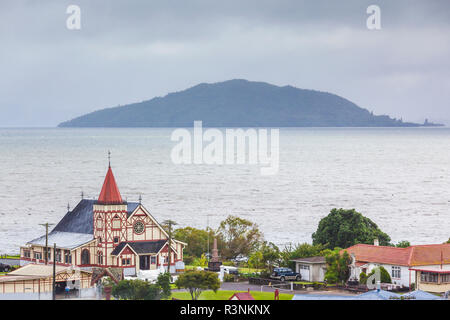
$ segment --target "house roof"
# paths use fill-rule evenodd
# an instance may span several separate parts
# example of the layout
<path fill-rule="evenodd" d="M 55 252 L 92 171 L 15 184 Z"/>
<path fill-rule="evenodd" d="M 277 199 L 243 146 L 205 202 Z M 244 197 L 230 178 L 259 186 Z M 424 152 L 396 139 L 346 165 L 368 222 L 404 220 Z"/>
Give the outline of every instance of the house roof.
<path fill-rule="evenodd" d="M 86 199 L 82 199 L 73 210 L 66 213 L 66 214 L 59 222 L 51 232 L 57 231 L 78 233 L 93 234 L 93 206 L 96 202 L 96 200 Z M 132 202 L 127 202 L 127 215 L 130 216 L 136 209 L 140 204 Z"/>
<path fill-rule="evenodd" d="M 299 258 L 293 259 L 291 261 L 297 262 L 301 262 L 315 264 L 325 264 L 326 262 L 325 257 L 321 256 L 316 256 L 314 257 Z"/>
<path fill-rule="evenodd" d="M 230 300 L 234 297 L 238 298 L 238 300 L 255 300 L 253 296 L 248 292 L 236 292 L 231 296 L 229 300 Z"/>
<path fill-rule="evenodd" d="M 81 233 L 65 232 L 57 231 L 53 231 L 48 234 L 48 245 L 53 248 L 53 244 L 56 243 L 57 248 L 73 249 L 78 247 L 94 239 L 92 234 Z M 40 245 L 45 246 L 46 241 L 46 237 L 45 235 L 28 242 L 28 244 Z"/>
<path fill-rule="evenodd" d="M 400 299 L 403 297 L 413 297 L 417 300 L 440 300 L 441 298 L 429 293 L 417 290 L 403 295 L 400 295 L 392 292 L 381 290 L 378 292 L 376 289 L 371 291 L 357 295 L 347 295 L 325 294 L 295 294 L 292 300 L 381 300 Z"/>
<path fill-rule="evenodd" d="M 28 264 L 24 266 L 11 272 L 4 276 L 0 277 L 0 282 L 8 282 L 30 280 L 35 279 L 39 279 L 53 277 L 53 265 Z M 65 273 L 74 274 L 73 268 L 69 267 L 64 267 L 56 265 L 56 274 Z M 86 273 L 92 273 L 85 270 L 79 270 L 79 272 Z"/>
<path fill-rule="evenodd" d="M 8 274 L 7 276 L 29 276 L 44 277 L 48 277 L 53 275 L 53 265 L 28 264 L 24 266 L 9 273 Z M 56 265 L 57 266 L 56 267 L 56 273 L 59 273 L 69 268 Z"/>
<path fill-rule="evenodd" d="M 115 256 L 119 255 L 122 251 L 127 245 L 137 254 L 155 254 L 159 252 L 164 246 L 167 242 L 167 240 L 159 240 L 155 241 L 150 241 L 128 242 L 122 242 L 113 250 L 111 254 Z"/>
<path fill-rule="evenodd" d="M 415 245 L 405 248 L 401 248 L 385 246 L 379 246 L 363 244 L 358 244 L 341 251 L 346 251 L 350 254 L 354 254 L 357 262 L 369 262 L 395 265 L 410 266 L 433 265 L 446 264 L 450 264 L 450 244 Z"/>
<path fill-rule="evenodd" d="M 414 290 L 416 291 L 413 291 L 403 295 L 405 297 L 411 297 L 417 300 L 439 300 L 443 299 L 433 294 L 424 291 L 418 290 Z"/>
<path fill-rule="evenodd" d="M 308 294 L 305 293 L 301 294 L 295 294 L 292 299 L 293 300 L 356 300 L 358 296 L 354 295 L 349 295 L 329 294 Z"/>
<path fill-rule="evenodd" d="M 359 295 L 357 297 L 358 300 L 389 300 L 395 298 L 399 298 L 402 296 L 401 295 L 391 292 L 383 290 L 372 290 Z"/>

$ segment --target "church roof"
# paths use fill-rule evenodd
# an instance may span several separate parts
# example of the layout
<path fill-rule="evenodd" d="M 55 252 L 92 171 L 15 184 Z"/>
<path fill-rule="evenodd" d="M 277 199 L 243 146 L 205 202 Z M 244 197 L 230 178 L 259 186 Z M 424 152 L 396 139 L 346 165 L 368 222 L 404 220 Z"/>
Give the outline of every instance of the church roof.
<path fill-rule="evenodd" d="M 48 246 L 53 248 L 53 244 L 56 243 L 57 248 L 73 249 L 78 247 L 94 239 L 92 234 L 81 233 L 67 232 L 53 231 L 48 234 Z M 29 244 L 32 244 L 45 246 L 46 240 L 46 235 L 40 237 L 29 242 Z"/>
<path fill-rule="evenodd" d="M 116 183 L 111 167 L 109 167 L 106 176 L 99 196 L 98 201 L 99 204 L 121 204 L 123 203 L 122 198 Z"/>
<path fill-rule="evenodd" d="M 94 230 L 93 221 L 93 206 L 96 202 L 96 200 L 82 199 L 73 210 L 66 213 L 66 214 L 55 227 L 52 232 L 58 231 L 65 232 L 81 233 L 88 234 L 92 235 Z M 135 210 L 139 205 L 139 203 L 129 202 L 127 204 L 127 215 L 130 216 Z"/>
<path fill-rule="evenodd" d="M 126 242 L 122 242 L 113 250 L 111 254 L 115 256 L 119 255 L 126 245 L 128 244 L 135 253 L 140 254 L 147 254 L 158 253 L 164 246 L 167 242 L 167 240 L 156 240 L 158 241 Z"/>

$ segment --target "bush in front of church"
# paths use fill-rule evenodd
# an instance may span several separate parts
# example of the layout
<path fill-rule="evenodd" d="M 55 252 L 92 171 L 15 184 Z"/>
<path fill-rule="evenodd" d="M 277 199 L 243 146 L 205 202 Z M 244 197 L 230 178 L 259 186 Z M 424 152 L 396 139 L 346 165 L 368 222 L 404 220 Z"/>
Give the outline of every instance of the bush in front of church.
<path fill-rule="evenodd" d="M 161 274 L 155 284 L 152 284 L 142 280 L 121 280 L 118 284 L 113 286 L 112 290 L 112 294 L 116 299 L 127 300 L 156 300 L 165 299 L 171 296 L 170 281 L 170 274 Z"/>

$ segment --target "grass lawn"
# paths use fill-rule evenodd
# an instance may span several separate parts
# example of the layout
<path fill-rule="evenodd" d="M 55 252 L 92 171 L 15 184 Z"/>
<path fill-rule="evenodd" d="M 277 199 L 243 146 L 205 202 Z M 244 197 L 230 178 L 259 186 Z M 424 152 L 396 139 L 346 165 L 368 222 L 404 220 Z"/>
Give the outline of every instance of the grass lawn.
<path fill-rule="evenodd" d="M 208 290 L 201 293 L 199 300 L 227 300 L 236 292 L 247 292 L 245 291 L 218 290 L 216 294 L 212 291 Z M 269 292 L 251 291 L 252 296 L 257 300 L 274 300 L 274 292 Z M 172 292 L 172 297 L 177 299 L 184 300 L 191 300 L 191 296 L 189 292 L 183 292 Z M 294 295 L 290 294 L 280 293 L 280 300 L 291 300 Z"/>
<path fill-rule="evenodd" d="M 1 256 L 1 258 L 12 259 L 20 259 L 20 255 L 8 255 L 4 256 Z"/>
<path fill-rule="evenodd" d="M 249 268 L 245 267 L 239 267 L 238 269 L 239 273 L 253 273 L 262 272 L 264 269 Z"/>
<path fill-rule="evenodd" d="M 185 270 L 193 270 L 197 268 L 198 266 L 189 265 L 185 265 Z"/>

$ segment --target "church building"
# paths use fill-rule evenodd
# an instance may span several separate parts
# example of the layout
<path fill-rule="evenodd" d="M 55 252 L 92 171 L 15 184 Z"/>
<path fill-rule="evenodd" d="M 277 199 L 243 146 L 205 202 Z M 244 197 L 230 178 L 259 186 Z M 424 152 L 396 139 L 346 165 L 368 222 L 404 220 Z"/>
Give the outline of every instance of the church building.
<path fill-rule="evenodd" d="M 183 250 L 186 244 L 173 238 L 169 245 L 169 236 L 157 221 L 141 203 L 123 201 L 115 180 L 111 167 L 109 166 L 100 194 L 97 200 L 82 199 L 74 209 L 66 214 L 48 235 L 48 263 L 64 266 L 77 266 L 87 270 L 92 267 L 109 268 L 122 268 L 125 276 L 134 276 L 141 270 L 154 270 L 162 266 L 167 269 L 169 259 L 168 255 L 170 246 L 170 272 L 184 271 Z M 45 255 L 46 249 L 46 234 L 29 242 L 20 249 L 21 265 L 32 263 L 42 264 L 46 263 Z M 56 255 L 53 254 L 53 246 L 56 242 Z"/>

